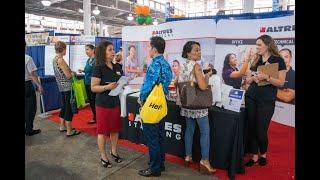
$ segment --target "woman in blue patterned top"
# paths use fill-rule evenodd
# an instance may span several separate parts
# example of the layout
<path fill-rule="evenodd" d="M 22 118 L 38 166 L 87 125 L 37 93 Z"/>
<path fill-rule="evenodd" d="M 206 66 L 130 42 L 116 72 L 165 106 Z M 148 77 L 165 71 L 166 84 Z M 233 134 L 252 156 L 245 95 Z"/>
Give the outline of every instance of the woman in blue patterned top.
<path fill-rule="evenodd" d="M 96 94 L 91 91 L 91 79 L 93 68 L 93 67 L 95 64 L 95 54 L 94 49 L 95 47 L 91 44 L 87 44 L 85 47 L 85 49 L 86 53 L 89 58 L 86 63 L 84 70 L 79 69 L 78 71 L 81 73 L 84 72 L 84 79 L 86 91 L 89 101 L 91 109 L 93 114 L 93 118 L 92 120 L 88 122 L 88 124 L 92 124 L 96 123 L 96 119 L 95 104 L 95 100 Z"/>
<path fill-rule="evenodd" d="M 165 40 L 161 37 L 152 37 L 148 48 L 150 57 L 153 57 L 152 62 L 147 71 L 144 81 L 140 90 L 140 96 L 138 101 L 142 107 L 143 103 L 144 103 L 158 80 L 162 83 L 164 92 L 168 96 L 168 87 L 172 79 L 172 73 L 171 68 L 169 64 L 166 60 L 163 55 L 165 47 Z M 164 120 L 162 119 L 159 123 L 153 124 L 143 123 L 143 133 L 145 137 L 149 150 L 150 159 L 149 168 L 139 171 L 139 175 L 148 177 L 151 176 L 160 176 L 162 171 L 164 171 L 164 163 L 165 159 L 164 148 L 164 135 L 165 137 L 164 128 Z"/>

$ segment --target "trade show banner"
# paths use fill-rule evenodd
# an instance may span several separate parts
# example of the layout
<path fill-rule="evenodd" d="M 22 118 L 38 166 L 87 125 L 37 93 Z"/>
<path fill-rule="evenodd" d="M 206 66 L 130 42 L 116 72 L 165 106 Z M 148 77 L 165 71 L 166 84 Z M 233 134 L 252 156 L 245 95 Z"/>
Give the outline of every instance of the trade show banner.
<path fill-rule="evenodd" d="M 199 63 L 203 64 L 208 63 L 214 63 L 215 42 L 216 32 L 216 24 L 214 20 L 208 19 L 204 19 L 202 20 L 195 20 L 177 21 L 165 23 L 161 24 L 157 26 L 127 26 L 122 29 L 123 53 L 123 62 L 124 66 L 125 74 L 127 74 L 126 68 L 126 64 L 135 65 L 138 69 L 146 71 L 147 67 L 151 64 L 151 59 L 148 55 L 148 49 L 149 41 L 152 36 L 159 36 L 163 37 L 166 41 L 166 46 L 164 56 L 168 61 L 171 66 L 174 66 L 173 71 L 174 77 L 180 64 L 186 60 L 181 57 L 182 53 L 183 45 L 188 41 L 196 41 L 200 43 L 201 47 L 201 60 Z M 142 74 L 137 76 L 143 76 Z"/>
<path fill-rule="evenodd" d="M 40 33 L 35 33 L 25 34 L 25 39 L 27 47 L 28 46 L 45 45 L 48 44 L 49 32 L 38 32 Z"/>
<path fill-rule="evenodd" d="M 251 48 L 252 54 L 255 54 L 256 46 L 256 39 L 263 34 L 267 34 L 274 38 L 281 55 L 285 60 L 288 69 L 285 86 L 278 91 L 275 113 L 274 112 L 273 120 L 286 125 L 295 127 L 295 108 L 294 104 L 295 90 L 295 38 L 295 16 L 288 16 L 279 18 L 261 19 L 237 20 L 220 20 L 217 24 L 217 35 L 215 51 L 215 57 L 214 66 L 217 71 L 217 74 L 222 77 L 224 83 L 233 87 L 238 86 L 238 83 L 229 79 L 228 76 L 222 74 L 228 74 L 228 63 L 234 63 L 233 60 L 237 60 L 237 68 L 240 69 L 244 61 L 245 54 L 249 53 Z M 242 89 L 246 89 L 246 85 L 242 82 L 240 88 Z M 250 73 L 249 68 L 248 68 L 246 73 Z"/>
<path fill-rule="evenodd" d="M 172 67 L 174 59 L 175 61 L 175 66 L 172 70 L 174 75 L 176 73 L 177 67 L 185 61 L 181 56 L 184 44 L 188 41 L 198 41 L 201 46 L 201 58 L 202 62 L 209 62 L 213 63 L 214 57 L 214 49 L 216 33 L 216 24 L 214 20 L 190 20 L 186 21 L 178 21 L 161 24 L 157 26 L 136 26 L 124 27 L 122 30 L 123 65 L 124 68 L 128 62 L 131 67 L 136 63 L 136 68 L 144 69 L 144 73 L 151 62 L 151 59 L 148 55 L 148 47 L 151 36 L 162 36 L 166 41 L 166 46 L 164 56 Z M 170 123 L 165 123 L 165 127 L 166 137 L 170 142 L 177 143 L 183 142 L 183 134 L 181 134 L 182 124 L 180 119 L 169 119 Z M 138 129 L 142 127 L 140 126 L 137 119 L 133 117 L 130 112 L 128 115 L 129 118 L 128 125 L 130 129 Z M 128 83 L 130 84 L 142 84 L 144 74 L 139 74 L 140 77 L 133 77 L 135 79 Z M 174 113 L 179 113 L 178 108 L 177 110 L 168 111 Z M 135 117 L 140 117 L 139 114 L 135 114 Z M 127 110 L 131 109 L 127 106 Z M 138 126 L 133 126 L 137 124 L 138 122 Z M 128 55 L 130 50 L 130 56 Z M 127 74 L 125 70 L 126 76 Z"/>
<path fill-rule="evenodd" d="M 85 46 L 88 44 L 90 44 L 94 45 L 95 43 L 95 36 L 71 36 L 70 44 L 71 42 L 70 49 L 70 67 L 72 71 L 78 72 L 79 69 L 83 70 L 88 59 L 88 55 L 87 57 L 85 50 Z"/>
<path fill-rule="evenodd" d="M 53 37 L 49 37 L 50 41 L 50 45 L 45 46 L 45 75 L 54 75 L 53 66 L 53 60 L 56 55 L 55 51 L 54 44 L 56 41 L 62 41 L 66 43 L 67 45 L 66 54 L 64 57 L 64 59 L 69 66 L 69 62 L 70 40 L 70 36 L 51 36 Z"/>

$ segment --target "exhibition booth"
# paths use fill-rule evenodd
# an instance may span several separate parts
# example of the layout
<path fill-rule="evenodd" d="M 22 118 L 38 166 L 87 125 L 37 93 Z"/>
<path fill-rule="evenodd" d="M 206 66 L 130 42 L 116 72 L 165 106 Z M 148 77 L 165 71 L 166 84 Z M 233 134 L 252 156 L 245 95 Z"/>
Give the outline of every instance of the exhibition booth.
<path fill-rule="evenodd" d="M 79 69 L 83 69 L 88 58 L 85 52 L 85 44 L 91 44 L 96 45 L 100 42 L 104 40 L 108 40 L 112 42 L 114 46 L 115 51 L 118 52 L 122 44 L 121 38 L 102 37 L 92 36 L 80 36 L 79 34 L 75 34 L 55 33 L 53 30 L 48 32 L 44 32 L 32 33 L 26 34 L 26 39 L 27 49 L 26 53 L 33 58 L 34 62 L 38 69 L 38 74 L 41 79 L 41 82 L 44 89 L 43 99 L 45 111 L 55 110 L 60 108 L 60 96 L 54 75 L 53 70 L 52 61 L 55 55 L 54 46 L 54 42 L 58 40 L 65 42 L 67 45 L 67 50 L 66 54 L 64 58 L 72 70 L 77 72 Z M 83 78 L 83 76 L 79 74 L 78 78 Z"/>
<path fill-rule="evenodd" d="M 123 50 L 123 68 L 125 65 L 125 60 L 129 53 L 129 47 L 135 46 L 137 54 L 137 63 L 140 69 L 146 69 L 151 60 L 146 50 L 151 36 L 162 36 L 166 41 L 166 47 L 164 55 L 171 66 L 175 60 L 181 64 L 186 60 L 181 57 L 183 46 L 186 42 L 191 40 L 199 42 L 201 46 L 201 58 L 200 65 L 205 66 L 212 64 L 217 71 L 217 76 L 221 77 L 223 64 L 226 54 L 231 53 L 235 54 L 241 68 L 244 55 L 250 48 L 255 48 L 255 39 L 264 34 L 268 34 L 275 39 L 279 49 L 288 48 L 292 53 L 290 64 L 293 70 L 295 69 L 295 17 L 291 11 L 265 14 L 250 14 L 223 16 L 183 19 L 167 19 L 167 22 L 156 26 L 127 26 L 122 29 L 122 39 L 116 38 L 71 35 L 53 36 L 46 32 L 40 34 L 42 40 L 34 44 L 27 42 L 28 47 L 27 54 L 32 56 L 38 68 L 38 72 L 44 88 L 44 102 L 46 112 L 60 107 L 59 92 L 52 72 L 52 60 L 54 56 L 54 49 L 51 41 L 53 37 L 66 42 L 68 46 L 65 58 L 71 69 L 75 71 L 84 67 L 87 58 L 84 48 L 85 44 L 96 44 L 103 40 L 112 40 L 116 53 L 121 46 Z M 232 89 L 221 80 L 221 83 L 215 92 L 215 102 L 209 110 L 210 136 L 211 140 L 210 149 L 210 161 L 215 167 L 228 170 L 228 175 L 233 178 L 236 173 L 244 173 L 243 158 L 246 148 L 246 129 L 244 103 L 245 90 Z M 143 125 L 140 118 L 137 100 L 139 96 L 139 89 L 143 81 L 143 76 L 132 79 L 120 95 L 122 124 L 123 128 L 120 134 L 120 138 L 129 140 L 135 143 L 146 144 L 142 134 Z M 174 89 L 171 85 L 168 104 L 168 113 L 165 123 L 165 152 L 181 157 L 185 156 L 184 147 L 184 139 L 185 123 L 184 119 L 180 114 L 180 109 L 175 102 L 176 98 Z M 274 115 L 272 120 L 291 127 L 295 127 L 295 109 L 294 100 L 287 102 L 278 97 Z M 200 160 L 199 139 L 199 128 L 196 127 L 193 149 L 194 160 Z M 234 94 L 240 94 L 236 99 Z"/>

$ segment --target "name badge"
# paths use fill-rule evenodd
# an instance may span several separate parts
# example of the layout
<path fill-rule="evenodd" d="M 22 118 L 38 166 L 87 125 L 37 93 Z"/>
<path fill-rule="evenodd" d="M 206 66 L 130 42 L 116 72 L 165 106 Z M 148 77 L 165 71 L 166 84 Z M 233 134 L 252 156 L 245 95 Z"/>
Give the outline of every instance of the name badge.
<path fill-rule="evenodd" d="M 121 75 L 121 72 L 117 71 L 116 73 L 117 75 Z"/>

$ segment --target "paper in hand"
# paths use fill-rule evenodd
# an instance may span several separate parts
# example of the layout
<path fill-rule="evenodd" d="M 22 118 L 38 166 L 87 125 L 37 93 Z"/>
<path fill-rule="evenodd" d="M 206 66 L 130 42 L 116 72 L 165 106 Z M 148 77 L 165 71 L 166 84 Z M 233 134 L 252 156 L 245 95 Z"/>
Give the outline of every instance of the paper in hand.
<path fill-rule="evenodd" d="M 109 96 L 117 96 L 123 91 L 123 87 L 127 84 L 128 84 L 129 78 L 125 76 L 120 76 L 122 77 L 118 80 L 117 84 L 118 84 L 116 88 L 110 91 Z"/>

